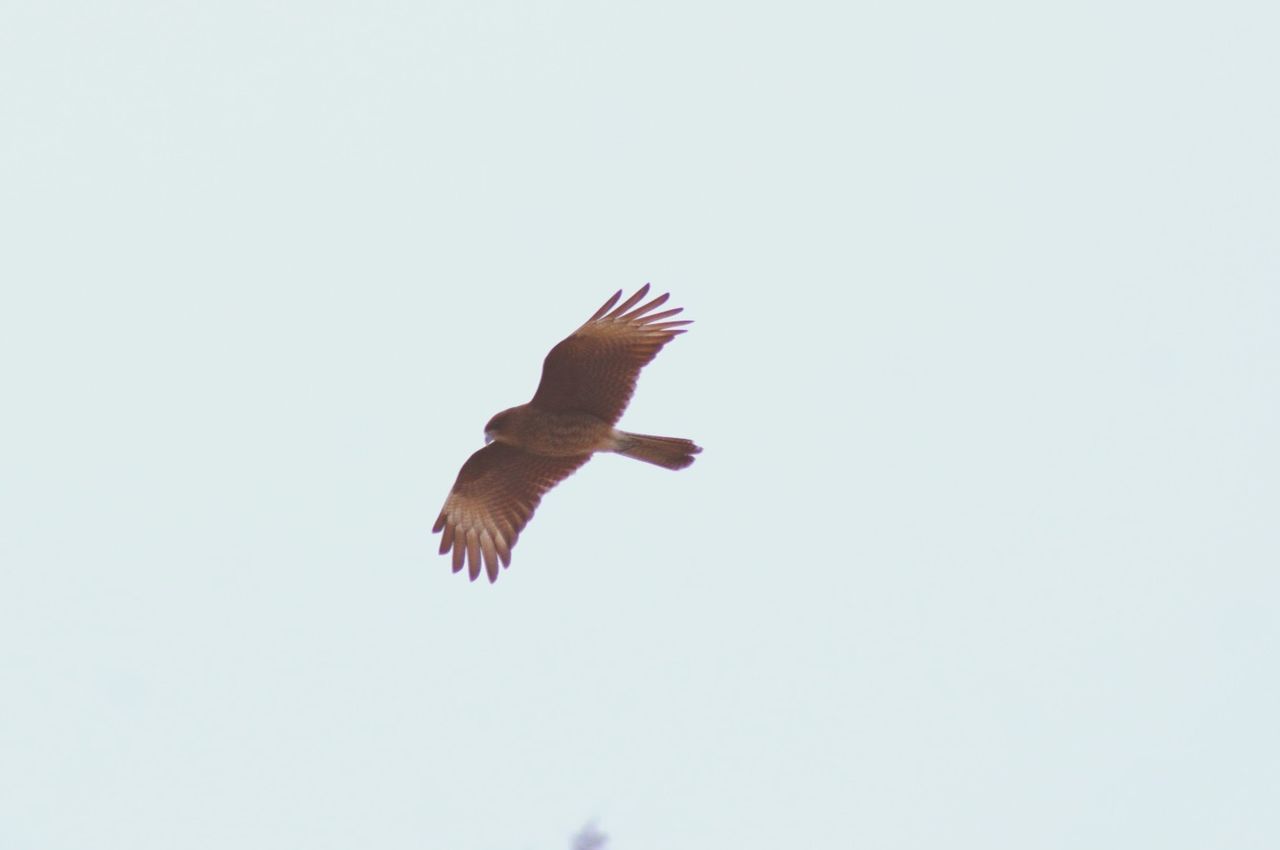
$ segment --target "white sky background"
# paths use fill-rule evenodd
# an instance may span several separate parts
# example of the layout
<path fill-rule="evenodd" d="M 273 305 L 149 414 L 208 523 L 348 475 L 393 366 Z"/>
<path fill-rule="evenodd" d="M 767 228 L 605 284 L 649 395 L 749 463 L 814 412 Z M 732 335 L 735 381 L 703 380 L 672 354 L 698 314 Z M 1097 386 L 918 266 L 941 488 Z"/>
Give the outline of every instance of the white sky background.
<path fill-rule="evenodd" d="M 0 847 L 49 850 L 291 847 L 480 850 L 560 848 L 592 816 L 611 837 L 610 848 L 1274 848 L 1280 841 L 1279 624 L 1280 401 L 1280 117 L 1277 15 L 1269 3 L 916 4 L 560 3 L 10 3 L 0 25 L 0 385 L 4 400 L 0 478 Z M 706 451 L 680 474 L 606 455 L 548 495 L 496 587 L 453 576 L 428 529 L 489 415 L 532 395 L 544 354 L 613 292 L 648 281 L 698 322 L 646 369 L 624 427 L 696 439 Z"/>

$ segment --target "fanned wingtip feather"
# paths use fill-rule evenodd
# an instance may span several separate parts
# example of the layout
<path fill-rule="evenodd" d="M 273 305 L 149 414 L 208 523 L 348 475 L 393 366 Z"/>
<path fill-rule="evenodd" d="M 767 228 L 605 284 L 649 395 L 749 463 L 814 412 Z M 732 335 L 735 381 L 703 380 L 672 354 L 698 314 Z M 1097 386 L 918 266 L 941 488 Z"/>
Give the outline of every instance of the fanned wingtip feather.
<path fill-rule="evenodd" d="M 638 320 L 647 313 L 653 309 L 665 303 L 670 298 L 670 293 L 664 293 L 651 301 L 637 308 L 621 318 L 629 320 Z M 649 319 L 646 317 L 645 322 Z"/>
<path fill-rule="evenodd" d="M 498 557 L 494 539 L 487 528 L 481 532 L 480 539 L 480 543 L 483 556 L 485 569 L 491 583 L 495 582 L 498 574 Z"/>
<path fill-rule="evenodd" d="M 677 307 L 650 315 L 644 317 L 642 321 L 646 324 L 661 321 L 661 320 L 681 313 L 685 309 L 682 307 Z"/>
<path fill-rule="evenodd" d="M 624 313 L 629 310 L 647 294 L 650 288 L 650 284 L 646 283 L 635 293 L 624 302 L 615 308 L 607 315 L 603 318 L 610 319 L 617 319 Z"/>
<path fill-rule="evenodd" d="M 619 304 L 623 290 L 618 290 L 588 319 L 588 323 L 599 321 L 614 321 L 631 322 L 651 328 L 660 327 L 654 323 L 683 312 L 683 307 L 674 308 L 650 315 L 651 311 L 666 303 L 670 297 L 670 293 L 664 293 L 638 307 L 634 306 L 647 295 L 651 287 L 651 283 L 645 283 L 639 290 Z M 690 323 L 686 321 L 680 324 Z"/>
<path fill-rule="evenodd" d="M 619 289 L 612 297 L 605 302 L 587 322 L 594 321 L 602 317 L 606 312 L 610 310 L 617 301 L 621 298 L 623 290 Z"/>
<path fill-rule="evenodd" d="M 474 581 L 479 576 L 481 564 L 481 558 L 479 537 L 475 528 L 469 529 L 466 538 L 466 548 L 468 560 L 468 567 L 471 581 Z"/>

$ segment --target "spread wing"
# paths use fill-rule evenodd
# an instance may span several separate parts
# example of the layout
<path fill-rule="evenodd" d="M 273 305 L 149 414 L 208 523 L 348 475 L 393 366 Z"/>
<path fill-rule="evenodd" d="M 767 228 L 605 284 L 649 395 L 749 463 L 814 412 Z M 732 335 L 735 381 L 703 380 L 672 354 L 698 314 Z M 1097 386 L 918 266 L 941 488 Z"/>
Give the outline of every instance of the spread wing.
<path fill-rule="evenodd" d="M 490 582 L 496 581 L 500 558 L 503 568 L 510 565 L 512 548 L 540 501 L 542 495 L 585 463 L 591 456 L 552 457 L 536 455 L 496 441 L 477 451 L 464 463 L 433 529 L 433 533 L 443 532 L 440 554 L 453 550 L 452 568 L 457 573 L 468 560 L 471 581 L 479 577 L 482 560 Z"/>
<path fill-rule="evenodd" d="M 590 413 L 612 424 L 617 422 L 632 396 L 640 370 L 653 359 L 661 348 L 683 330 L 679 328 L 690 321 L 662 321 L 681 312 L 683 307 L 655 313 L 650 312 L 667 301 L 669 294 L 664 294 L 641 306 L 633 308 L 650 290 L 646 283 L 639 291 L 615 308 L 623 292 L 617 292 L 580 328 L 553 348 L 544 361 L 541 381 L 531 404 L 547 411 L 576 411 Z"/>

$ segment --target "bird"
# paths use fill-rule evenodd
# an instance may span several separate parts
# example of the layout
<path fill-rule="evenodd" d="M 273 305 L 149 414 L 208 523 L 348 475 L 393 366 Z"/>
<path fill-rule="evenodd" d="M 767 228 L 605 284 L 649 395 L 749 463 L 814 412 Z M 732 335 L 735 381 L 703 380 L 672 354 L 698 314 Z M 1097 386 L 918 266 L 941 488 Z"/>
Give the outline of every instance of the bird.
<path fill-rule="evenodd" d="M 482 566 L 491 584 L 511 562 L 511 551 L 545 493 L 585 464 L 597 452 L 612 452 L 672 470 L 686 469 L 703 449 L 691 440 L 631 433 L 615 428 L 633 394 L 639 372 L 692 321 L 671 319 L 683 311 L 680 307 L 654 312 L 670 299 L 667 292 L 637 307 L 650 291 L 648 283 L 620 304 L 623 291 L 618 289 L 592 316 L 546 355 L 538 387 L 530 402 L 498 412 L 484 428 L 485 444 L 465 461 L 433 527 L 433 533 L 442 533 L 440 555 L 452 551 L 452 570 L 456 574 L 466 565 L 471 582 L 479 578 Z"/>

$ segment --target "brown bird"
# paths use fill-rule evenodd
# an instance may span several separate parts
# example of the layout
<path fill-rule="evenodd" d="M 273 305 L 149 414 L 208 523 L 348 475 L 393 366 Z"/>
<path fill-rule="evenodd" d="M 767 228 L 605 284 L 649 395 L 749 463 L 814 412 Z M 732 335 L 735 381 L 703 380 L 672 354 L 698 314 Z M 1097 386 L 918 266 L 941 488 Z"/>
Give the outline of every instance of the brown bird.
<path fill-rule="evenodd" d="M 471 581 L 479 577 L 482 561 L 490 582 L 496 581 L 500 566 L 509 567 L 512 548 L 545 493 L 588 461 L 595 452 L 613 452 L 674 470 L 689 466 L 701 448 L 686 439 L 631 434 L 614 427 L 632 396 L 640 370 L 691 321 L 666 321 L 684 308 L 651 313 L 669 299 L 666 293 L 639 307 L 634 307 L 650 291 L 648 284 L 615 308 L 622 294 L 620 289 L 583 325 L 552 349 L 545 359 L 538 389 L 530 402 L 495 414 L 485 427 L 485 445 L 464 463 L 432 531 L 443 532 L 440 554 L 453 550 L 452 565 L 455 574 L 467 563 Z"/>

